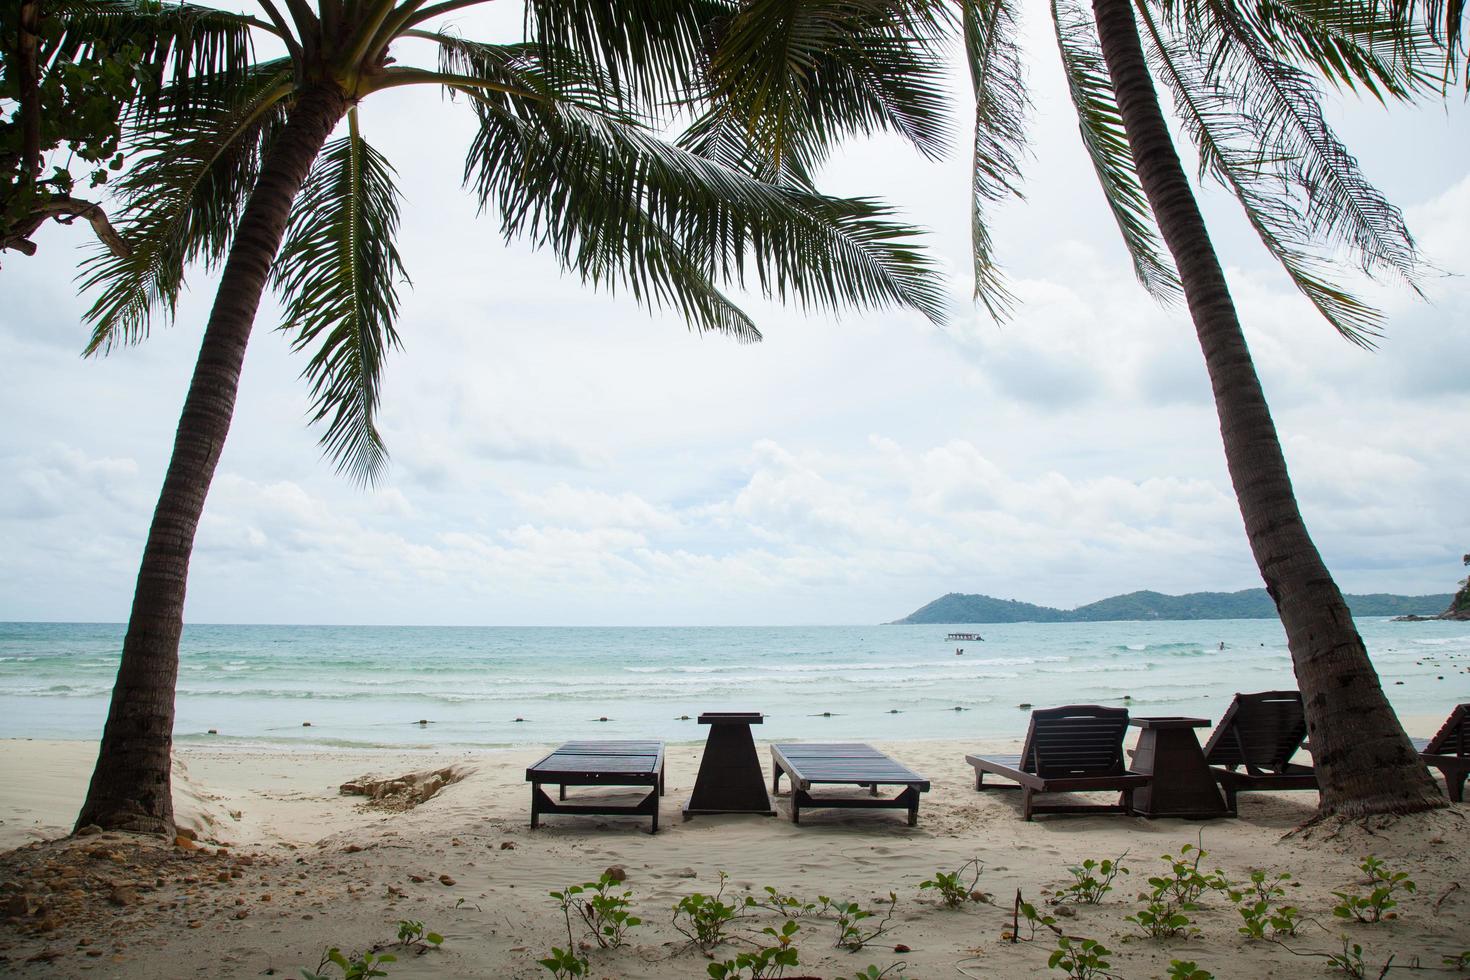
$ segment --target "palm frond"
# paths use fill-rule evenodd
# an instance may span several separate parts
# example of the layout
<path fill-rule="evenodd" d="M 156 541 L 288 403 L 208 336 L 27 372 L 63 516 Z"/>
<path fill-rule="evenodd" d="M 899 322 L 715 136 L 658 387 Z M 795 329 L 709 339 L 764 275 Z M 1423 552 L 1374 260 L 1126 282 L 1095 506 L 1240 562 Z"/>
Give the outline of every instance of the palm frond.
<path fill-rule="evenodd" d="M 710 317 L 708 282 L 746 283 L 746 262 L 753 257 L 754 278 L 765 295 L 792 299 L 805 308 L 835 309 L 841 306 L 907 305 L 938 322 L 945 312 L 937 273 L 924 255 L 908 243 L 918 232 L 888 219 L 889 210 L 870 201 L 831 198 L 799 188 L 768 183 L 666 143 L 639 126 L 567 105 L 548 112 L 544 103 L 489 96 L 474 102 L 481 124 L 466 164 L 465 176 L 483 205 L 497 209 L 506 237 L 522 236 L 554 252 L 563 266 L 592 284 L 626 288 L 640 301 L 653 306 L 674 305 L 699 329 L 730 330 L 738 325 L 726 312 Z"/>
<path fill-rule="evenodd" d="M 1145 49 L 1155 73 L 1171 91 L 1180 120 L 1199 151 L 1201 176 L 1209 174 L 1234 194 L 1259 238 L 1298 288 L 1341 335 L 1359 346 L 1370 347 L 1381 333 L 1382 315 L 1330 280 L 1324 272 L 1331 264 L 1329 257 L 1321 255 L 1298 196 L 1293 196 L 1263 158 L 1250 120 L 1241 120 L 1233 96 L 1212 84 L 1207 71 L 1184 46 L 1164 34 L 1146 6 L 1138 8 Z"/>
<path fill-rule="evenodd" d="M 1435 42 L 1443 47 L 1443 75 L 1446 82 L 1452 82 L 1458 74 L 1463 73 L 1466 87 L 1470 89 L 1470 46 L 1467 42 L 1467 21 L 1465 17 L 1465 0 L 1373 0 L 1376 9 L 1386 10 L 1397 23 L 1405 27 L 1421 24 L 1427 28 Z"/>
<path fill-rule="evenodd" d="M 1122 122 L 1110 76 L 1103 61 L 1092 17 L 1072 0 L 1052 0 L 1052 12 L 1065 75 L 1078 118 L 1081 138 L 1130 256 L 1137 279 L 1151 295 L 1164 304 L 1178 300 L 1182 289 L 1172 260 L 1163 250 L 1152 211 L 1140 183 L 1133 156 Z"/>
<path fill-rule="evenodd" d="M 720 21 L 733 15 L 739 7 L 735 0 L 606 0 L 596 3 L 570 3 L 565 0 L 528 0 L 525 9 L 525 36 L 542 48 L 542 59 L 548 70 L 556 71 L 561 62 L 597 66 L 610 83 L 610 92 L 620 97 L 634 97 L 647 104 L 681 102 L 688 96 L 691 80 L 700 78 L 708 55 L 709 34 Z"/>
<path fill-rule="evenodd" d="M 228 99 L 231 91 L 247 82 L 253 63 L 252 28 L 268 26 L 252 17 L 193 4 L 152 0 L 62 0 L 50 14 L 63 16 L 66 27 L 53 48 L 44 53 L 48 59 L 76 60 L 84 52 L 100 47 L 116 50 L 120 45 L 136 45 L 140 51 L 140 63 L 149 66 L 159 86 L 140 88 L 131 110 L 149 118 L 184 100 L 215 104 Z"/>
<path fill-rule="evenodd" d="M 257 65 L 232 102 L 205 106 L 197 100 L 163 113 L 155 125 L 134 138 L 129 149 L 140 155 L 135 165 L 114 185 L 128 220 L 121 230 L 132 251 L 123 257 L 101 248 L 82 264 L 82 290 L 102 290 L 84 318 L 95 326 L 86 353 L 110 350 L 114 345 L 134 343 L 146 337 L 152 315 L 160 310 L 171 320 L 188 263 L 201 259 L 210 267 L 224 258 L 266 151 L 284 121 L 284 101 L 291 90 L 291 68 L 284 60 Z"/>
<path fill-rule="evenodd" d="M 1181 76 L 1185 84 L 1196 83 L 1199 96 L 1216 102 L 1213 118 L 1230 120 L 1221 134 L 1239 135 L 1241 147 L 1250 147 L 1260 167 L 1285 184 L 1289 193 L 1299 196 L 1302 238 L 1347 251 L 1368 275 L 1387 270 L 1417 289 L 1418 255 L 1401 213 L 1368 181 L 1323 116 L 1319 91 L 1305 72 L 1275 57 L 1238 16 L 1230 0 L 1201 0 L 1196 16 L 1187 23 L 1181 54 L 1192 59 L 1198 70 Z"/>
<path fill-rule="evenodd" d="M 786 168 L 808 172 L 845 135 L 888 131 L 898 134 L 931 160 L 940 157 L 949 142 L 944 45 L 954 21 L 945 5 L 927 0 L 752 0 L 719 27 L 709 67 L 712 107 L 748 132 L 747 142 L 765 155 L 777 173 Z"/>
<path fill-rule="evenodd" d="M 971 205 L 972 246 L 976 295 L 995 320 L 1007 319 L 1015 300 L 996 261 L 985 217 L 987 206 L 1010 196 L 1020 198 L 1020 165 L 1024 147 L 1024 116 L 1029 106 L 1025 86 L 1025 75 L 1018 45 L 1016 15 L 1010 0 L 965 0 L 962 11 L 964 45 L 975 99 L 975 121 Z"/>
<path fill-rule="evenodd" d="M 386 449 L 374 421 L 384 354 L 399 343 L 393 324 L 398 308 L 398 281 L 408 279 L 393 241 L 399 222 L 399 198 L 389 163 L 360 136 L 355 108 L 349 114 L 349 135 L 325 145 L 304 185 L 273 272 L 273 286 L 286 303 L 281 330 L 294 333 L 293 350 L 315 349 L 302 375 L 311 382 L 314 424 L 328 420 L 321 442 L 325 454 L 342 470 L 365 484 L 376 480 L 386 460 Z"/>
<path fill-rule="evenodd" d="M 1334 84 L 1351 89 L 1361 86 L 1378 97 L 1409 98 L 1420 91 L 1437 86 L 1440 80 L 1431 69 L 1442 49 L 1427 26 L 1418 22 L 1401 23 L 1375 0 L 1260 0 L 1255 7 L 1238 7 L 1237 14 L 1244 30 L 1248 30 L 1278 57 L 1311 67 Z"/>

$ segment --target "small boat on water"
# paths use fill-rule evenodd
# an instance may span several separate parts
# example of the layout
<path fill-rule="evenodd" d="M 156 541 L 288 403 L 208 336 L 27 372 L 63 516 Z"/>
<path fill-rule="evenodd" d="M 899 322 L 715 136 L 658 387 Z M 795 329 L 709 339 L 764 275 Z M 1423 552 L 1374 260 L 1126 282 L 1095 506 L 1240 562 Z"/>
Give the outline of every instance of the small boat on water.
<path fill-rule="evenodd" d="M 980 634 L 964 632 L 965 633 L 949 633 L 946 638 L 949 642 L 960 641 L 974 641 L 983 642 L 984 638 Z"/>

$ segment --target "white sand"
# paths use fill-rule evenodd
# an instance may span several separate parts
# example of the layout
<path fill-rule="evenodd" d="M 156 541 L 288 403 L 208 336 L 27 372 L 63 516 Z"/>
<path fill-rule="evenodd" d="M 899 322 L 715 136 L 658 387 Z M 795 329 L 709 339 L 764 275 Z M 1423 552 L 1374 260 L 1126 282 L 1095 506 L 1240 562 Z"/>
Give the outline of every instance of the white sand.
<path fill-rule="evenodd" d="M 1067 865 L 1126 852 L 1133 873 L 1103 903 L 1057 920 L 1071 934 L 1097 938 L 1113 949 L 1113 973 L 1128 978 L 1166 976 L 1170 958 L 1192 959 L 1222 977 L 1317 975 L 1323 963 L 1236 935 L 1239 917 L 1219 895 L 1195 915 L 1200 933 L 1165 941 L 1142 939 L 1125 919 L 1162 855 L 1203 834 L 1208 866 L 1243 880 L 1252 868 L 1289 869 L 1298 880 L 1289 899 L 1318 921 L 1288 943 L 1301 951 L 1339 950 L 1343 931 L 1364 945 L 1371 965 L 1392 955 L 1438 966 L 1442 955 L 1470 948 L 1470 876 L 1464 808 L 1410 819 L 1378 833 L 1360 829 L 1281 838 L 1311 815 L 1315 798 L 1310 792 L 1243 795 L 1241 819 L 1200 823 L 1103 815 L 1019 818 L 1016 794 L 975 792 L 965 752 L 1017 749 L 1006 744 L 906 742 L 878 746 L 932 779 L 916 828 L 907 827 L 900 811 L 809 811 L 799 827 L 782 817 L 678 817 L 698 767 L 700 746 L 670 746 L 660 833 L 650 837 L 645 818 L 547 816 L 540 830 L 530 832 L 524 768 L 544 750 L 466 753 L 265 752 L 187 747 L 180 751 L 174 784 L 180 824 L 231 850 L 192 879 L 167 876 L 137 904 L 108 909 L 109 930 L 68 921 L 43 936 L 0 925 L 0 971 L 39 976 L 193 977 L 300 976 L 330 943 L 357 950 L 393 938 L 399 919 L 420 919 L 446 937 L 443 949 L 390 965 L 391 977 L 550 977 L 534 960 L 566 939 L 563 919 L 546 892 L 622 865 L 643 925 L 631 933 L 628 948 L 590 951 L 593 977 L 704 977 L 706 962 L 670 925 L 671 908 L 681 895 L 715 889 L 721 869 L 731 874 L 727 895 L 771 885 L 810 900 L 821 894 L 870 906 L 893 890 L 900 900 L 889 934 L 857 954 L 832 949 L 833 924 L 807 920 L 798 936 L 802 966 L 786 976 L 850 977 L 861 967 L 906 961 L 908 977 L 1047 975 L 1048 937 L 1016 945 L 1002 939 L 1017 888 L 1037 902 L 1068 881 Z M 91 743 L 16 741 L 0 742 L 0 849 L 65 835 L 80 803 L 96 752 Z M 1357 860 L 1374 852 L 1418 881 L 1396 921 L 1367 926 L 1333 920 L 1331 891 L 1355 888 Z M 388 777 L 451 764 L 470 766 L 473 774 L 409 813 L 374 812 L 336 791 L 341 783 L 369 772 Z M 918 883 L 975 857 L 985 862 L 979 886 L 997 902 L 946 911 Z M 242 854 L 257 857 L 237 878 L 214 882 L 215 869 Z M 766 912 L 741 922 L 738 933 L 749 936 L 781 920 Z M 1428 735 L 1438 719 L 1409 719 L 1411 733 Z M 731 943 L 717 951 L 723 960 L 751 946 Z M 42 950 L 57 954 L 51 962 L 25 962 Z M 0 884 L 12 872 L 0 862 Z"/>

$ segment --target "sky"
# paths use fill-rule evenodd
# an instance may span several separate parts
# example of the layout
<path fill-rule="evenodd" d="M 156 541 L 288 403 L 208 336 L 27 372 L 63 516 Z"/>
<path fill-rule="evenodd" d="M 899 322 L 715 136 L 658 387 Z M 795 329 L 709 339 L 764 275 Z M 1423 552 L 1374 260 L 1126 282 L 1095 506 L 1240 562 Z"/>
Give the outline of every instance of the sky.
<path fill-rule="evenodd" d="M 766 339 L 755 346 L 690 332 L 679 318 L 582 285 L 524 242 L 507 242 L 459 183 L 471 113 L 428 92 L 383 92 L 362 105 L 362 131 L 396 166 L 405 200 L 399 244 L 409 274 L 378 417 L 392 460 L 380 485 L 363 490 L 320 457 L 307 388 L 272 301 L 262 307 L 248 353 L 235 417 L 198 534 L 189 581 L 186 622 L 521 625 L 760 625 L 870 623 L 897 619 L 946 592 L 979 593 L 1065 607 L 1144 588 L 1173 593 L 1260 587 L 1227 474 L 1202 359 L 1184 309 L 1158 307 L 1135 282 L 1076 133 L 1049 27 L 1037 9 L 1025 23 L 1032 108 L 1025 200 L 997 209 L 993 236 L 1021 303 L 1012 321 L 998 325 L 970 300 L 965 89 L 956 75 L 955 144 L 947 160 L 930 164 L 891 138 L 853 142 L 828 164 L 819 184 L 830 193 L 879 195 L 901 208 L 948 270 L 952 317 L 942 329 L 905 310 L 815 315 L 742 295 Z M 1433 269 L 1421 299 L 1402 287 L 1369 287 L 1390 325 L 1376 352 L 1342 341 L 1292 288 L 1222 191 L 1208 184 L 1200 196 L 1272 408 L 1308 527 L 1344 592 L 1452 592 L 1470 544 L 1466 423 L 1470 399 L 1470 106 L 1389 109 L 1330 94 L 1327 111 L 1369 178 L 1400 208 Z M 125 621 L 148 524 L 216 281 L 195 269 L 174 325 L 157 324 L 147 342 L 89 360 L 74 270 L 88 243 L 84 227 L 48 227 L 37 256 L 0 255 L 0 620 Z M 455 20 L 467 36 L 510 39 L 517 19 L 502 12 Z"/>

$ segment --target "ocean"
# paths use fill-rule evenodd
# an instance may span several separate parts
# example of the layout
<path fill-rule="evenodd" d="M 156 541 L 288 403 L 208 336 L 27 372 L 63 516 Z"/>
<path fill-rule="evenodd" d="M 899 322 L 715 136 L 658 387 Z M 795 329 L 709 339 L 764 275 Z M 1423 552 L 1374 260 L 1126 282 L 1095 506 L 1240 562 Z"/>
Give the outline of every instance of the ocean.
<path fill-rule="evenodd" d="M 1025 730 L 1026 708 L 1073 703 L 1126 704 L 1135 715 L 1193 715 L 1216 719 L 1235 692 L 1295 688 L 1283 631 L 1275 620 L 1058 624 L 682 628 L 506 628 L 198 625 L 186 627 L 181 648 L 175 735 L 182 742 L 293 747 L 498 747 L 581 738 L 657 737 L 672 742 L 700 742 L 708 731 L 694 720 L 702 710 L 759 710 L 767 717 L 757 737 L 879 740 L 1019 737 Z M 0 738 L 97 739 L 103 726 L 124 629 L 118 624 L 0 623 Z M 1392 703 L 1401 714 L 1443 716 L 1458 702 L 1470 700 L 1470 623 L 1359 619 L 1358 623 Z M 979 630 L 985 641 L 947 642 L 949 630 Z"/>

